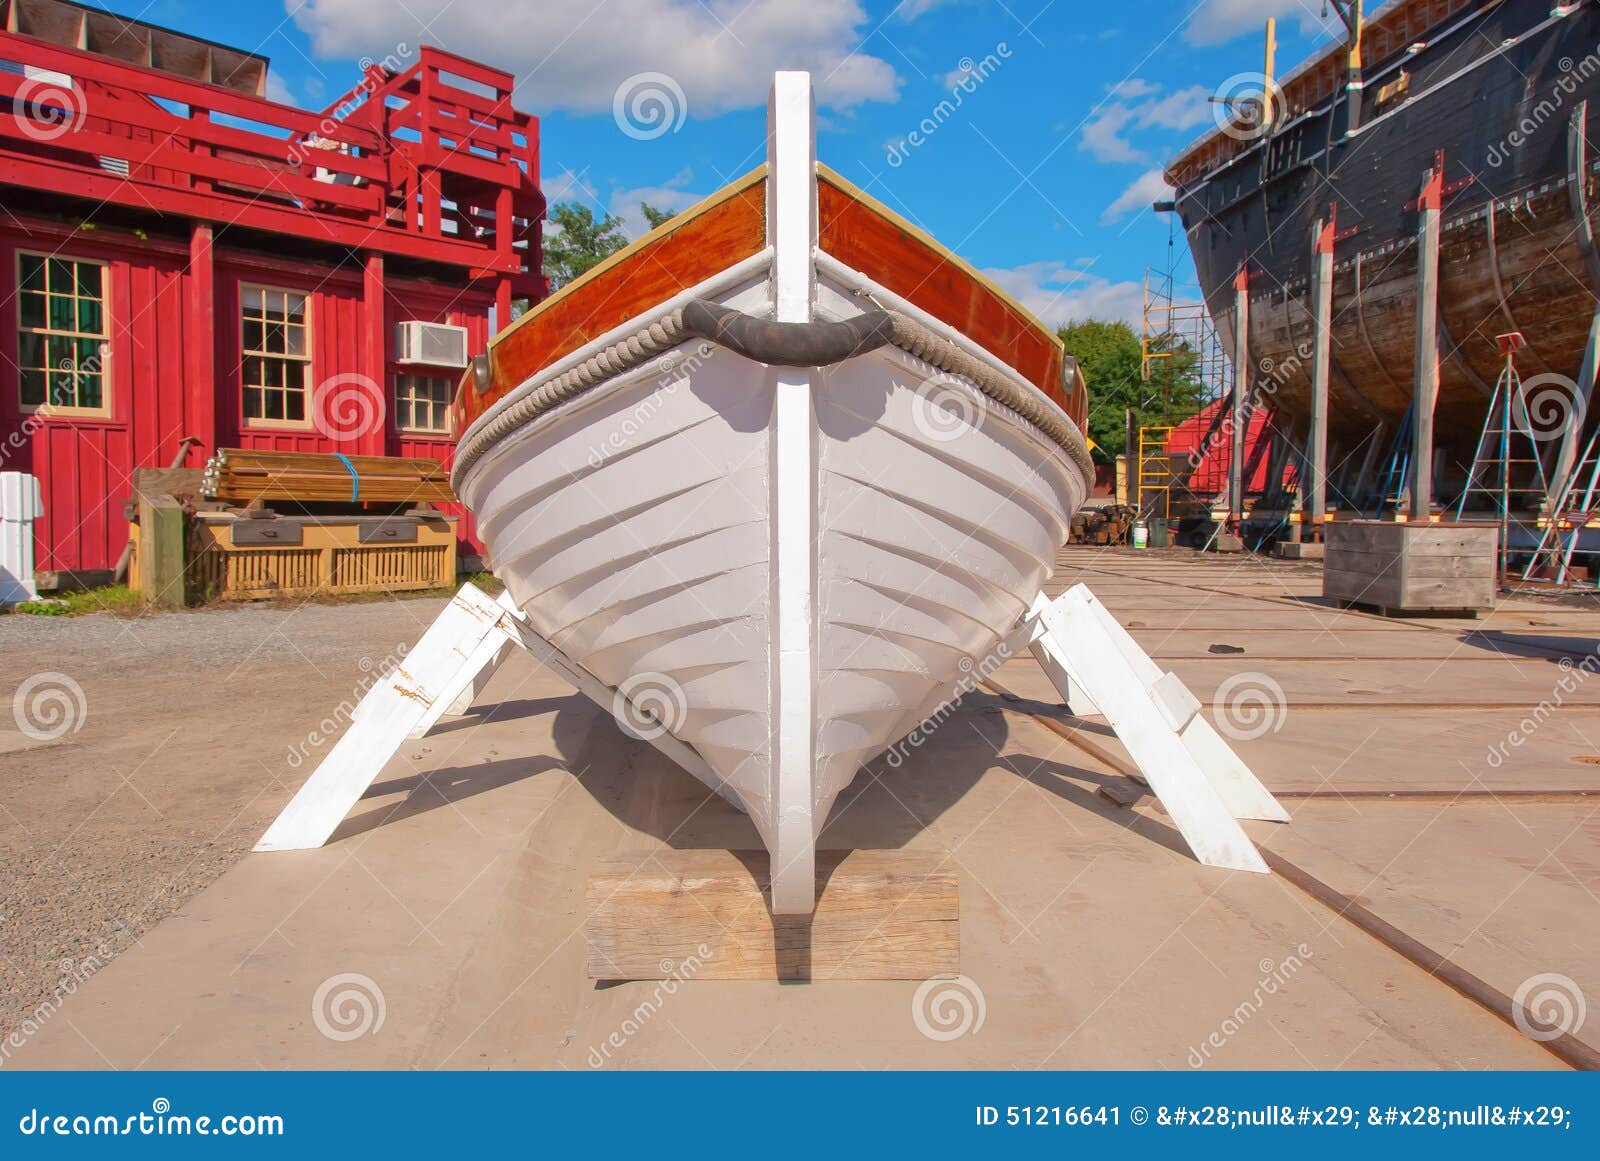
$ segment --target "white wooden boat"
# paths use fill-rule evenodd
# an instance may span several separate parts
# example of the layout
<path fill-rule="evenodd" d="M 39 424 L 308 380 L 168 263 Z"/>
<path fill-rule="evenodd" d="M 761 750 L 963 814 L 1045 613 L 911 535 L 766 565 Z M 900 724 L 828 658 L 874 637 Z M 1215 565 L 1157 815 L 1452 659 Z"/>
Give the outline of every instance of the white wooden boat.
<path fill-rule="evenodd" d="M 1038 595 L 1091 481 L 1083 382 L 1055 334 L 963 262 L 816 162 L 809 76 L 780 72 L 773 85 L 767 163 L 564 288 L 503 332 L 461 386 L 455 490 L 474 513 L 494 570 L 537 632 L 616 692 L 617 716 L 637 734 L 666 731 L 702 755 L 712 785 L 747 811 L 772 854 L 772 911 L 803 914 L 814 907 L 814 848 L 832 804 L 861 768 L 973 680 Z"/>

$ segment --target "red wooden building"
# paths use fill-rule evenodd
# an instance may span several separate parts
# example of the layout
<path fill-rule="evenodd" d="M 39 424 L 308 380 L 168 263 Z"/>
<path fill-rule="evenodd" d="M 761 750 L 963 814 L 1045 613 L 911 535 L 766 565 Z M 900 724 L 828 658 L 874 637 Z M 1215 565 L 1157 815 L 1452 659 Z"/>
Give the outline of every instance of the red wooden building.
<path fill-rule="evenodd" d="M 186 436 L 196 439 L 183 464 L 198 467 L 217 446 L 420 456 L 447 461 L 452 450 L 449 402 L 469 355 L 485 348 L 492 319 L 507 320 L 512 298 L 542 296 L 537 120 L 512 108 L 510 75 L 428 47 L 366 67 L 357 85 L 320 114 L 266 100 L 267 59 L 62 0 L 0 0 L 0 468 L 40 477 L 46 506 L 36 545 L 38 569 L 93 573 L 112 568 L 127 537 L 124 504 L 134 468 L 171 466 Z M 463 552 L 476 552 L 465 520 Z"/>

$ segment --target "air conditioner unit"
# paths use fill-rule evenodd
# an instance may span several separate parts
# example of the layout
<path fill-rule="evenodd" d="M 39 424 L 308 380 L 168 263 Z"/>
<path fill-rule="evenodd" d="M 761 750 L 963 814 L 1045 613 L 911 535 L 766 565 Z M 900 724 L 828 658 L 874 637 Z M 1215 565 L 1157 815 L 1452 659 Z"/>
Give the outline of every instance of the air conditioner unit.
<path fill-rule="evenodd" d="M 418 364 L 457 368 L 465 368 L 469 362 L 467 349 L 468 335 L 466 328 L 452 325 L 408 321 L 398 324 L 396 361 L 402 364 Z"/>

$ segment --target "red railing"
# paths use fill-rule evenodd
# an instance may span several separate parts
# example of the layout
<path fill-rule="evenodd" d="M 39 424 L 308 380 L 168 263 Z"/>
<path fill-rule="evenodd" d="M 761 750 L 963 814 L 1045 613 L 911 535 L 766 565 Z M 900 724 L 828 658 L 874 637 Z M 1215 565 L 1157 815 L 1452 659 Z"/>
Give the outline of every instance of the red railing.
<path fill-rule="evenodd" d="M 539 222 L 545 205 L 538 188 L 538 130 L 536 118 L 512 108 L 510 75 L 426 46 L 406 69 L 369 65 L 360 83 L 321 114 L 0 30 L 0 59 L 28 66 L 27 75 L 0 71 L 0 182 L 78 195 L 109 203 L 305 237 L 467 268 L 468 278 L 496 278 L 517 294 L 541 295 Z"/>

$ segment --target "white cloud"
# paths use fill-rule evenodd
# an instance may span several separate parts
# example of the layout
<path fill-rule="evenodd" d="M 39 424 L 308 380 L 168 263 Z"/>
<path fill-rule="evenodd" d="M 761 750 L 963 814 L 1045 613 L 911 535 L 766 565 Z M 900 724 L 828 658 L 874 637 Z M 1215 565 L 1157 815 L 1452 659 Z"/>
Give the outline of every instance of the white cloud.
<path fill-rule="evenodd" d="M 706 194 L 686 188 L 693 182 L 693 170 L 686 168 L 662 185 L 615 190 L 609 199 L 608 212 L 622 220 L 630 238 L 637 238 L 648 232 L 650 227 L 641 210 L 641 203 L 647 203 L 656 209 L 679 212 L 701 200 Z"/>
<path fill-rule="evenodd" d="M 1081 129 L 1079 147 L 1100 162 L 1148 164 L 1152 159 L 1149 151 L 1133 142 L 1131 130 L 1190 130 L 1212 119 L 1210 92 L 1203 86 L 1195 85 L 1167 93 L 1157 84 L 1138 78 L 1130 78 L 1110 88 L 1111 96 Z"/>
<path fill-rule="evenodd" d="M 1033 313 L 1052 326 L 1061 326 L 1071 321 L 1091 318 L 1126 321 L 1138 328 L 1142 319 L 1143 287 L 1141 282 L 1113 282 L 1064 262 L 1042 261 L 1011 268 L 992 268 L 983 270 L 986 275 Z"/>
<path fill-rule="evenodd" d="M 266 98 L 277 103 L 294 106 L 297 102 L 292 90 L 280 74 L 269 69 L 266 79 L 265 92 Z"/>
<path fill-rule="evenodd" d="M 846 109 L 867 101 L 894 101 L 901 81 L 888 61 L 858 50 L 872 27 L 859 0 L 666 0 L 541 0 L 526 4 L 501 0 L 304 0 L 285 0 L 286 7 L 321 57 L 386 57 L 401 45 L 429 44 L 510 71 L 517 77 L 519 104 L 537 114 L 559 108 L 580 113 L 608 112 L 623 81 L 642 73 L 666 73 L 683 91 L 690 117 L 764 104 L 776 68 L 811 69 L 820 105 Z"/>
<path fill-rule="evenodd" d="M 1342 24 L 1330 8 L 1326 21 L 1322 18 L 1320 8 L 1304 0 L 1203 0 L 1184 31 L 1184 40 L 1199 47 L 1222 44 L 1248 33 L 1263 36 L 1266 18 L 1275 17 L 1281 22 L 1293 19 L 1304 34 L 1312 35 L 1325 30 L 1342 29 Z"/>
<path fill-rule="evenodd" d="M 1142 174 L 1125 189 L 1101 215 L 1101 224 L 1109 224 L 1119 220 L 1131 213 L 1149 209 L 1153 201 L 1171 199 L 1174 191 L 1166 181 L 1160 169 L 1151 169 Z"/>
<path fill-rule="evenodd" d="M 1136 108 L 1125 103 L 1113 101 L 1106 104 L 1082 127 L 1079 148 L 1086 151 L 1098 161 L 1112 163 L 1142 163 L 1149 160 L 1149 155 L 1124 136 L 1124 131 L 1135 122 Z"/>
<path fill-rule="evenodd" d="M 1192 129 L 1215 119 L 1210 100 L 1212 92 L 1204 86 L 1194 85 L 1171 93 L 1142 108 L 1139 123 L 1147 127 L 1181 130 Z"/>

